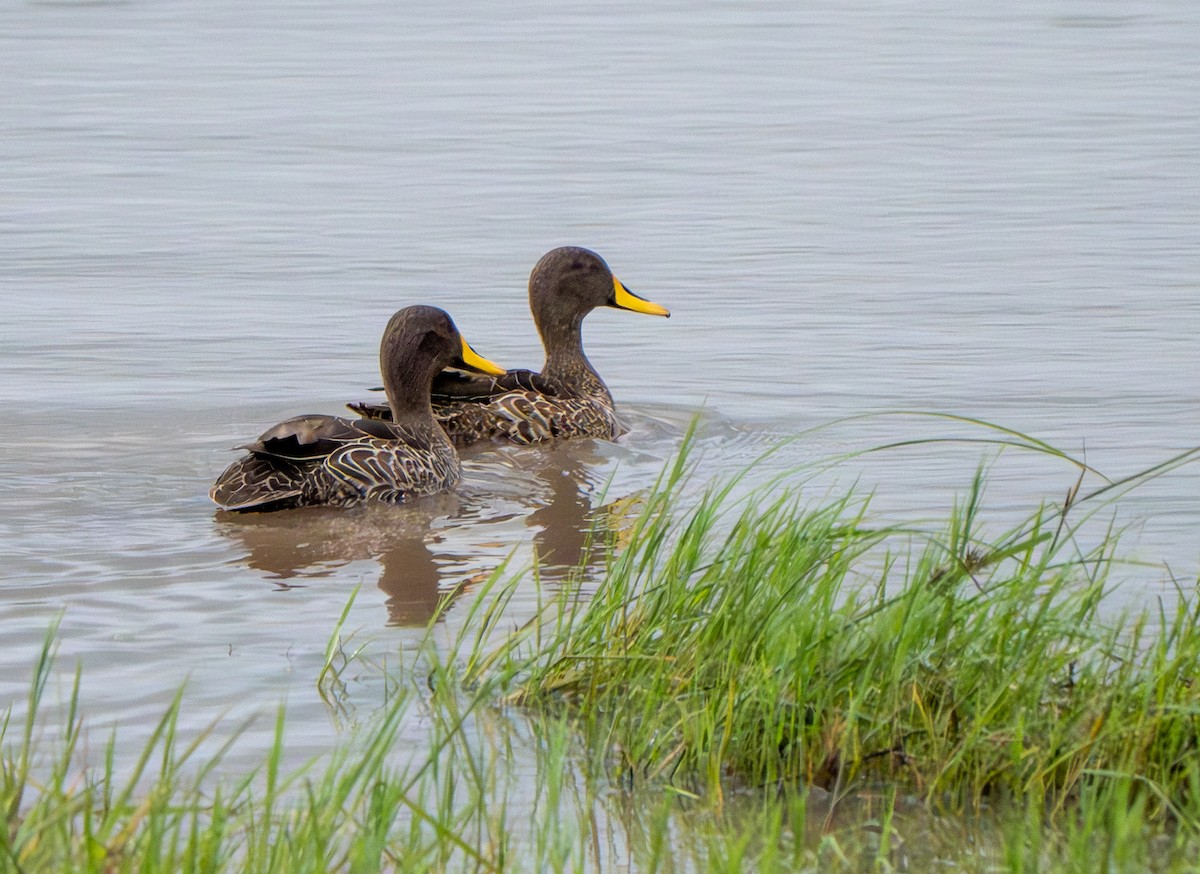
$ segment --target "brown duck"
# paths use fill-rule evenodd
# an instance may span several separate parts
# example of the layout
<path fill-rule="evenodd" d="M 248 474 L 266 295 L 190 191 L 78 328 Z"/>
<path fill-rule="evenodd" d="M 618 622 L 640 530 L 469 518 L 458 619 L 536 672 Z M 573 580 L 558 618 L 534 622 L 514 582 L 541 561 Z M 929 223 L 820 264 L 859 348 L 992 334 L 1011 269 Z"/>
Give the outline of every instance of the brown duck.
<path fill-rule="evenodd" d="M 449 371 L 435 378 L 433 390 L 433 413 L 456 446 L 466 446 L 486 439 L 524 444 L 573 437 L 612 439 L 622 433 L 610 391 L 583 353 L 581 323 L 591 310 L 606 306 L 669 318 L 669 310 L 631 293 L 613 274 L 601 256 L 581 247 L 560 247 L 543 256 L 532 271 L 529 283 L 530 308 L 547 356 L 542 371 L 515 370 L 496 377 L 470 377 Z M 388 405 L 362 401 L 347 406 L 367 418 L 388 419 Z"/>
<path fill-rule="evenodd" d="M 346 506 L 370 500 L 395 503 L 410 495 L 425 495 L 447 490 L 460 478 L 461 470 L 456 452 L 432 414 L 431 385 L 435 376 L 446 367 L 459 367 L 497 376 L 506 371 L 472 351 L 446 312 L 430 306 L 414 306 L 398 311 L 387 324 L 380 347 L 380 365 L 388 400 L 389 420 L 351 420 L 325 415 L 297 416 L 275 426 L 244 447 L 249 452 L 224 471 L 210 490 L 210 498 L 226 510 L 265 511 L 308 505 Z"/>

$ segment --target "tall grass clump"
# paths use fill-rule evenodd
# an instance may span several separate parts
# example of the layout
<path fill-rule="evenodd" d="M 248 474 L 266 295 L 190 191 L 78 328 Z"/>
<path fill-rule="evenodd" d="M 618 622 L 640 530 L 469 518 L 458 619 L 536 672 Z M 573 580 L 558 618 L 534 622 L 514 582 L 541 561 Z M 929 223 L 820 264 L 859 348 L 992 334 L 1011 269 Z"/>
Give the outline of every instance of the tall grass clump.
<path fill-rule="evenodd" d="M 535 708 L 569 707 L 606 733 L 627 775 L 720 792 L 723 787 L 816 785 L 841 794 L 885 781 L 947 810 L 978 809 L 993 798 L 1043 798 L 1050 817 L 1115 784 L 1146 814 L 1200 827 L 1200 601 L 1184 592 L 1137 615 L 1115 617 L 1105 602 L 1116 539 L 1106 530 L 1088 547 L 1068 519 L 1078 506 L 1042 506 L 1012 529 L 988 534 L 981 515 L 985 476 L 979 474 L 940 532 L 871 523 L 868 499 L 849 493 L 812 502 L 779 480 L 734 498 L 734 482 L 711 486 L 687 509 L 678 503 L 688 466 L 683 454 L 651 492 L 624 551 L 611 556 L 606 575 L 593 599 L 568 603 L 536 628 L 537 644 L 522 669 L 513 700 Z"/>

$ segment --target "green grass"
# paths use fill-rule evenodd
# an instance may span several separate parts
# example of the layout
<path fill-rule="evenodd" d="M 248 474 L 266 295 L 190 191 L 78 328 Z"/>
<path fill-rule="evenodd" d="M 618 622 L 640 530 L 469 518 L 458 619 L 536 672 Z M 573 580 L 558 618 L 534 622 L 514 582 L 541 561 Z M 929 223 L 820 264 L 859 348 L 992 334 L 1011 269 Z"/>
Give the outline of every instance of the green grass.
<path fill-rule="evenodd" d="M 842 795 L 881 782 L 897 785 L 938 809 L 972 811 L 995 799 L 1041 798 L 1056 823 L 1110 783 L 1124 787 L 1148 819 L 1200 830 L 1200 605 L 1193 590 L 1131 617 L 1112 616 L 1103 605 L 1116 539 L 1106 531 L 1087 549 L 1069 515 L 1095 523 L 1095 512 L 1072 490 L 1066 507 L 1041 507 L 1009 532 L 982 534 L 983 477 L 978 475 L 947 525 L 936 533 L 871 524 L 868 501 L 849 495 L 807 504 L 803 494 L 774 482 L 735 502 L 731 483 L 712 486 L 686 511 L 676 505 L 688 469 L 682 457 L 648 497 L 627 549 L 613 556 L 600 591 L 549 616 L 531 648 L 518 646 L 505 667 L 518 682 L 510 700 L 535 708 L 569 707 L 606 733 L 630 775 L 703 792 L 812 784 Z M 1094 499 L 1119 487 L 1107 484 Z"/>
<path fill-rule="evenodd" d="M 273 743 L 257 768 L 230 770 L 225 761 L 239 734 L 211 728 L 183 738 L 179 726 L 188 693 L 180 691 L 131 765 L 118 765 L 116 737 L 98 753 L 87 749 L 78 678 L 61 712 L 46 713 L 55 629 L 51 629 L 22 710 L 0 718 L 0 872 L 637 871 L 869 871 L 953 869 L 982 872 L 1189 871 L 1200 862 L 1200 608 L 1193 586 L 1132 616 L 1112 615 L 1104 598 L 1122 566 L 1103 512 L 1123 491 L 1192 459 L 1187 454 L 1086 496 L 1073 487 L 1064 505 L 1040 507 L 1008 530 L 993 531 L 986 521 L 983 475 L 976 476 L 941 529 L 883 523 L 863 495 L 822 493 L 815 499 L 781 477 L 752 489 L 743 475 L 694 491 L 686 449 L 642 500 L 642 511 L 613 539 L 607 563 L 594 581 L 544 592 L 544 610 L 514 634 L 505 607 L 529 576 L 500 568 L 469 603 L 458 641 L 426 648 L 400 672 L 390 668 L 378 709 L 317 762 L 285 770 L 288 713 L 277 711 Z M 340 674 L 366 657 L 342 641 L 344 612 L 333 631 L 316 690 L 337 714 L 361 713 Z M 418 713 L 427 738 L 418 751 L 406 748 L 401 727 Z M 1062 456 L 1009 430 L 997 442 Z"/>

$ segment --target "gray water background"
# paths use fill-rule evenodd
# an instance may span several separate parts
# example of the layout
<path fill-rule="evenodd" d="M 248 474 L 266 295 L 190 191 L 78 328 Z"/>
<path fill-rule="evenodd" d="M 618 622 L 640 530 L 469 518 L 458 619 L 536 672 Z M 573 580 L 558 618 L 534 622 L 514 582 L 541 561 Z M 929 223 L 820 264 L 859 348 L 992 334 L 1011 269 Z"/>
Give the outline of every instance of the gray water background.
<path fill-rule="evenodd" d="M 59 696 L 80 661 L 86 714 L 136 744 L 182 682 L 189 683 L 183 730 L 288 704 L 290 750 L 301 758 L 327 750 L 341 724 L 313 687 L 331 630 L 355 585 L 363 586 L 347 624 L 380 655 L 412 650 L 439 596 L 470 581 L 444 622 L 449 636 L 459 629 L 473 586 L 515 548 L 519 566 L 537 549 L 568 557 L 582 542 L 592 505 L 646 488 L 699 412 L 703 475 L 733 474 L 782 437 L 803 435 L 762 465 L 764 476 L 832 454 L 894 440 L 980 433 L 946 420 L 880 416 L 804 433 L 835 418 L 888 410 L 935 410 L 985 418 L 1045 439 L 1118 479 L 1200 443 L 1197 355 L 1200 322 L 1200 6 L 1190 2 L 839 3 L 577 3 L 15 2 L 0 6 L 0 566 L 0 705 L 19 701 L 47 625 L 62 612 Z M 530 267 L 544 251 L 561 243 L 594 247 L 632 289 L 673 309 L 670 321 L 605 310 L 588 317 L 586 347 L 632 425 L 621 443 L 473 453 L 458 493 L 405 509 L 221 519 L 205 495 L 237 443 L 296 412 L 333 412 L 377 382 L 377 335 L 393 310 L 418 301 L 445 306 L 480 352 L 512 368 L 541 363 L 524 293 Z M 1194 464 L 1139 489 L 1120 504 L 1130 565 L 1114 611 L 1194 589 L 1200 544 L 1200 480 Z M 928 445 L 845 466 L 838 481 L 874 489 L 881 514 L 942 520 L 987 451 L 979 446 Z M 1066 493 L 1077 473 L 1064 463 L 1007 451 L 994 466 L 987 496 L 998 523 Z M 247 762 L 271 739 L 269 714 L 242 741 Z M 518 618 L 534 610 L 533 587 L 511 605 Z"/>

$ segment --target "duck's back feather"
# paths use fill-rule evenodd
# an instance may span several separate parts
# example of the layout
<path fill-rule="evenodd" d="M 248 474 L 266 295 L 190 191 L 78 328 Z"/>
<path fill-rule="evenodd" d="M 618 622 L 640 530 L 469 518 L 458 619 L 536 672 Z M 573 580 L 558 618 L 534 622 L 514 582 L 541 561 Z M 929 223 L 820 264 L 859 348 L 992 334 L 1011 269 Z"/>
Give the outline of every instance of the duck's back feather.
<path fill-rule="evenodd" d="M 498 439 L 519 444 L 530 444 L 564 438 L 581 437 L 613 439 L 624 432 L 612 407 L 595 398 L 581 397 L 558 397 L 531 391 L 512 391 L 497 397 L 483 405 L 460 405 L 444 418 L 434 411 L 455 445 L 468 445 L 477 441 Z"/>
<path fill-rule="evenodd" d="M 250 453 L 231 464 L 212 487 L 209 496 L 226 510 L 273 510 L 312 504 L 346 505 L 365 500 L 399 501 L 407 494 L 428 494 L 445 489 L 457 479 L 461 467 L 451 447 L 442 440 L 431 442 L 420 435 L 382 420 L 350 420 L 324 415 L 296 416 L 269 429 L 244 448 Z"/>
<path fill-rule="evenodd" d="M 286 509 L 301 504 L 303 495 L 303 466 L 282 458 L 249 454 L 238 459 L 225 470 L 210 490 L 210 498 L 224 509 L 237 511 Z"/>

